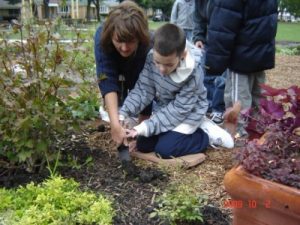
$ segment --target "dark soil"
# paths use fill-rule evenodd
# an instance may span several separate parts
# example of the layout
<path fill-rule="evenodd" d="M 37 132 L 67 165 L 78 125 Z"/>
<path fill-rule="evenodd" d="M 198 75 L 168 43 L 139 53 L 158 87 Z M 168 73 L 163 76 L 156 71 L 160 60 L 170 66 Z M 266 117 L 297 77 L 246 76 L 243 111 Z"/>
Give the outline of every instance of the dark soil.
<path fill-rule="evenodd" d="M 90 135 L 98 135 L 105 134 L 107 131 L 103 125 L 95 129 L 88 129 L 81 135 L 72 135 L 60 144 L 62 151 L 62 161 L 69 166 L 60 165 L 59 172 L 63 177 L 69 178 L 73 178 L 80 183 L 83 189 L 88 188 L 98 193 L 102 193 L 113 199 L 116 215 L 114 219 L 114 225 L 121 225 L 127 224 L 138 225 L 145 225 L 170 224 L 166 221 L 163 221 L 159 218 L 149 218 L 149 215 L 153 210 L 155 206 L 155 197 L 159 195 L 168 184 L 169 178 L 167 174 L 161 171 L 155 166 L 148 166 L 136 165 L 135 161 L 131 162 L 121 163 L 116 155 L 114 149 L 110 149 L 111 152 L 88 144 L 88 139 Z M 1 177 L 0 180 L 0 187 L 12 188 L 31 182 L 39 183 L 49 176 L 49 172 L 45 169 L 39 173 L 29 173 L 22 169 L 8 170 L 0 170 Z M 229 225 L 230 218 L 215 206 L 205 206 L 203 210 L 205 225 Z M 187 223 L 183 221 L 177 224 L 187 225 L 200 224 L 199 222 Z M 105 146 L 106 138 L 102 140 L 98 140 L 98 143 L 102 141 Z M 86 163 L 89 157 L 92 157 L 92 162 Z M 68 158 L 69 163 L 66 163 Z"/>
<path fill-rule="evenodd" d="M 122 166 L 116 155 L 116 149 L 111 142 L 109 133 L 106 126 L 101 124 L 91 129 L 86 129 L 79 134 L 71 134 L 59 143 L 59 147 L 62 151 L 62 162 L 70 166 L 60 165 L 59 172 L 65 177 L 71 177 L 80 183 L 83 189 L 88 188 L 96 192 L 104 194 L 113 198 L 116 215 L 114 219 L 114 224 L 130 225 L 148 225 L 169 224 L 158 219 L 149 219 L 149 215 L 152 211 L 155 205 L 154 199 L 166 188 L 171 178 L 166 174 L 158 170 L 156 166 L 145 166 L 138 164 L 136 166 L 128 165 Z M 207 151 L 207 159 L 200 165 L 185 172 L 184 176 L 191 174 L 195 174 L 199 176 L 200 191 L 208 196 L 211 201 L 210 206 L 205 206 L 202 211 L 206 225 L 225 225 L 230 224 L 231 210 L 224 208 L 224 201 L 228 200 L 229 196 L 224 189 L 223 181 L 224 174 L 232 167 L 231 157 L 233 152 L 220 150 Z M 289 56 L 276 54 L 276 66 L 274 69 L 267 71 L 267 84 L 276 87 L 288 87 L 294 84 L 299 84 L 300 80 L 300 56 Z M 39 173 L 29 173 L 21 168 L 8 170 L 0 167 L 0 187 L 4 187 L 11 188 L 31 182 L 39 183 L 49 176 L 49 172 L 45 169 Z M 185 223 L 182 221 L 177 224 L 184 225 L 192 225 L 193 223 Z M 91 163 L 87 163 L 90 156 L 93 159 Z M 0 166 L 3 163 L 0 158 Z M 200 225 L 197 221 L 195 224 Z"/>

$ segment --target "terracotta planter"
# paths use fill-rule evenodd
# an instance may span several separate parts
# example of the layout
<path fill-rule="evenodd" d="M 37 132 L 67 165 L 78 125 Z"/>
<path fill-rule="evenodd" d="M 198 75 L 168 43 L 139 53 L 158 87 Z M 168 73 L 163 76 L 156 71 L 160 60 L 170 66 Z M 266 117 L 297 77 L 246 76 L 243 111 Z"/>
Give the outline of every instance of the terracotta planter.
<path fill-rule="evenodd" d="M 224 202 L 224 206 L 232 208 L 234 217 L 233 221 L 233 225 L 300 225 L 300 190 L 263 179 L 247 173 L 241 166 L 232 169 L 226 173 L 224 180 L 225 189 L 231 197 L 231 200 Z"/>

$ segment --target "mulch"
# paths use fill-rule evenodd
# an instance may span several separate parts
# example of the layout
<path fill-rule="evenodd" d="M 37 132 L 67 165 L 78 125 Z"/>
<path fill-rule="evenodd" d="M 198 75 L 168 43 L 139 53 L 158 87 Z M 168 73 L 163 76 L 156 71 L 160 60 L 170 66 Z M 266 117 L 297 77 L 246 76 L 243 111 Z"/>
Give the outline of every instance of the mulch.
<path fill-rule="evenodd" d="M 116 213 L 114 220 L 115 225 L 127 224 L 138 225 L 146 224 L 148 225 L 167 224 L 169 223 L 158 218 L 149 219 L 149 215 L 153 210 L 155 206 L 155 200 L 168 186 L 173 181 L 177 179 L 187 179 L 191 176 L 197 176 L 199 182 L 195 188 L 199 193 L 208 196 L 209 204 L 203 208 L 203 213 L 205 221 L 203 224 L 224 225 L 230 224 L 232 220 L 232 210 L 225 207 L 224 202 L 230 198 L 223 187 L 223 179 L 225 174 L 234 164 L 233 154 L 239 149 L 230 150 L 220 149 L 208 149 L 206 153 L 207 157 L 203 163 L 195 167 L 189 169 L 167 170 L 153 164 L 139 160 L 135 160 L 133 165 L 122 165 L 116 155 L 116 147 L 111 140 L 108 125 L 97 121 L 87 122 L 82 131 L 78 133 L 73 133 L 64 138 L 59 145 L 62 151 L 62 162 L 69 161 L 68 166 L 62 164 L 59 167 L 59 173 L 65 177 L 73 178 L 80 183 L 83 189 L 88 188 L 98 193 L 103 193 L 113 200 Z M 276 68 L 271 70 L 267 71 L 267 83 L 275 87 L 287 87 L 293 84 L 300 84 L 300 56 L 292 56 L 276 55 Z M 8 171 L 0 168 L 0 187 L 4 187 L 11 188 L 28 183 L 32 181 L 38 183 L 44 180 L 50 174 L 46 169 L 38 173 L 31 173 L 27 172 L 21 168 Z M 89 163 L 89 157 L 93 159 Z M 185 223 L 190 225 L 194 223 Z M 72 162 L 70 165 L 70 158 Z"/>

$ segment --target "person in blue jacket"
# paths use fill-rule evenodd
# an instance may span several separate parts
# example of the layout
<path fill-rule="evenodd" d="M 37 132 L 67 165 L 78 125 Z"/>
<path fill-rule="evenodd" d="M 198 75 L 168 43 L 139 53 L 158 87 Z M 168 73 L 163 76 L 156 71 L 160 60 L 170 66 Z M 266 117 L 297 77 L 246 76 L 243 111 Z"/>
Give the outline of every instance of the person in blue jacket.
<path fill-rule="evenodd" d="M 206 74 L 204 77 L 204 84 L 207 89 L 207 96 L 209 103 L 208 113 L 212 121 L 219 125 L 223 123 L 223 115 L 225 110 L 224 95 L 225 83 L 226 71 L 222 74 Z M 210 20 L 211 14 L 215 4 L 215 0 L 199 0 L 195 2 L 194 19 L 193 40 L 192 38 L 194 44 L 205 52 L 206 48 L 207 36 L 207 28 Z"/>
<path fill-rule="evenodd" d="M 240 101 L 242 106 L 242 110 L 252 107 L 257 107 L 261 93 L 260 84 L 265 82 L 265 70 L 273 68 L 275 64 L 275 39 L 277 28 L 278 5 L 277 0 L 235 0 L 227 1 L 217 0 L 211 14 L 207 35 L 207 45 L 205 66 L 207 74 L 221 74 L 229 67 L 229 72 L 226 79 L 224 99 L 226 108 L 231 107 L 235 102 Z M 245 122 L 239 117 L 238 126 L 238 132 L 239 136 L 247 136 L 245 129 Z"/>
<path fill-rule="evenodd" d="M 121 105 L 127 94 L 134 86 L 142 69 L 143 69 L 147 54 L 150 49 L 150 36 L 147 18 L 143 10 L 135 3 L 131 1 L 124 1 L 112 10 L 109 14 L 103 25 L 97 29 L 94 39 L 94 50 L 99 88 L 104 99 L 105 106 L 108 112 L 111 130 L 112 139 L 120 146 L 123 142 L 123 138 L 125 130 L 119 122 L 118 109 Z M 143 120 L 143 117 L 148 117 L 151 113 L 151 104 L 140 113 L 140 120 Z"/>

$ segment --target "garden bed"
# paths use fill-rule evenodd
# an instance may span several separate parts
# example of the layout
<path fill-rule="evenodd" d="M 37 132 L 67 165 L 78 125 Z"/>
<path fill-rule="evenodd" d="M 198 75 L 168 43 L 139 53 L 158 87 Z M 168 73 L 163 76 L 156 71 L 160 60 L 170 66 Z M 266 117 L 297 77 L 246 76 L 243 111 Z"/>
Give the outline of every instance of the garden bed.
<path fill-rule="evenodd" d="M 117 212 L 114 220 L 114 224 L 159 224 L 163 222 L 156 218 L 149 219 L 149 215 L 153 210 L 155 206 L 155 199 L 166 187 L 172 179 L 182 179 L 188 174 L 193 173 L 199 175 L 199 182 L 204 184 L 202 191 L 208 195 L 211 204 L 203 209 L 204 218 L 207 221 L 203 224 L 228 225 L 230 220 L 228 213 L 223 213 L 218 207 L 218 199 L 225 194 L 220 185 L 223 175 L 210 181 L 206 178 L 225 172 L 222 168 L 226 162 L 222 161 L 224 154 L 213 150 L 206 161 L 200 167 L 185 171 L 179 170 L 173 172 L 180 173 L 175 176 L 164 171 L 162 169 L 142 161 L 134 161 L 137 166 L 135 172 L 131 174 L 127 174 L 122 168 L 121 164 L 117 158 L 115 149 L 109 137 L 109 130 L 108 126 L 99 125 L 99 121 L 89 123 L 92 126 L 86 126 L 84 132 L 77 134 L 70 134 L 65 141 L 61 141 L 62 156 L 72 155 L 74 163 L 73 168 L 60 166 L 59 171 L 64 178 L 73 178 L 80 183 L 83 189 L 88 188 L 96 192 L 101 193 L 113 198 L 115 208 Z M 18 169 L 14 174 L 9 175 L 4 172 L 0 180 L 0 186 L 11 187 L 16 187 L 19 185 L 23 185 L 31 181 L 39 183 L 48 176 L 47 170 L 43 171 L 39 174 L 28 173 Z M 92 157 L 92 161 L 87 164 L 89 157 Z M 218 187 L 217 193 L 213 193 Z"/>
<path fill-rule="evenodd" d="M 226 208 L 224 204 L 229 198 L 224 189 L 223 180 L 225 173 L 233 166 L 232 151 L 221 149 L 209 149 L 207 152 L 207 159 L 200 165 L 194 168 L 187 170 L 175 169 L 171 171 L 161 167 L 139 160 L 133 161 L 137 166 L 137 171 L 133 174 L 127 174 L 123 169 L 116 155 L 115 147 L 110 139 L 109 126 L 98 122 L 87 122 L 83 127 L 82 132 L 69 134 L 59 144 L 62 151 L 62 157 L 73 156 L 67 160 L 71 163 L 72 168 L 60 165 L 58 169 L 61 174 L 65 177 L 71 177 L 80 183 L 83 189 L 88 188 L 96 192 L 104 194 L 113 198 L 114 206 L 116 213 L 114 220 L 114 224 L 164 224 L 159 219 L 155 217 L 150 220 L 149 215 L 155 206 L 155 200 L 173 180 L 180 179 L 188 179 L 189 176 L 196 175 L 199 179 L 199 183 L 195 189 L 209 197 L 209 207 L 205 207 L 203 211 L 205 224 L 223 225 L 231 223 L 231 208 Z M 287 87 L 291 85 L 300 83 L 300 56 L 293 56 L 277 55 L 276 59 L 276 68 L 267 72 L 267 83 L 275 87 Z M 0 169 L 0 187 L 16 187 L 21 184 L 25 184 L 31 181 L 39 183 L 49 175 L 46 169 L 39 174 L 29 173 L 20 169 L 12 171 Z"/>

